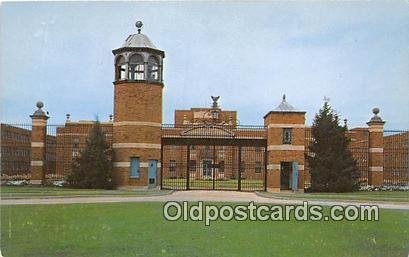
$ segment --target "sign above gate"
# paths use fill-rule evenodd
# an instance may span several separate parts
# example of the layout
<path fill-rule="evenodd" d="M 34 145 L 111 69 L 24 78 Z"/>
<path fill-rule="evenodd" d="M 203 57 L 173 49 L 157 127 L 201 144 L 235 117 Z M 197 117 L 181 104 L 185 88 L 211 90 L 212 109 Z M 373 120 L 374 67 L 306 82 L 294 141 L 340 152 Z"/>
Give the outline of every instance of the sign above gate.
<path fill-rule="evenodd" d="M 230 138 L 234 137 L 234 134 L 233 129 L 226 126 L 210 125 L 200 125 L 198 126 L 194 125 L 182 131 L 181 134 L 182 137 L 190 137 L 197 138 L 195 137 L 204 138 L 202 137 L 209 138 Z"/>

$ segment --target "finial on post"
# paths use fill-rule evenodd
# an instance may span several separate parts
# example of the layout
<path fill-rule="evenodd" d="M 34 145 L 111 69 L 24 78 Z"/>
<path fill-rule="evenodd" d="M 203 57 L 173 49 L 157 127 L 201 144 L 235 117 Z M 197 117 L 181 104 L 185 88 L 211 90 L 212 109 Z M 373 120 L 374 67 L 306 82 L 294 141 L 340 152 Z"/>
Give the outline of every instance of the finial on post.
<path fill-rule="evenodd" d="M 386 122 L 382 120 L 382 119 L 378 114 L 380 113 L 380 109 L 377 107 L 376 107 L 372 109 L 372 111 L 374 115 L 367 124 L 379 123 L 383 124 Z"/>
<path fill-rule="evenodd" d="M 42 109 L 44 107 L 44 103 L 42 101 L 38 101 L 36 102 L 36 106 L 38 109 L 32 114 L 34 115 L 30 115 L 31 118 L 35 118 L 48 119 L 49 117 L 47 116 L 48 112 L 47 111 L 47 115 Z"/>
<path fill-rule="evenodd" d="M 141 32 L 141 30 L 143 26 L 143 22 L 142 21 L 137 21 L 135 24 L 136 27 L 137 29 L 139 35 Z"/>
<path fill-rule="evenodd" d="M 39 109 L 43 108 L 44 107 L 44 103 L 41 101 L 39 101 L 36 103 L 36 107 Z"/>

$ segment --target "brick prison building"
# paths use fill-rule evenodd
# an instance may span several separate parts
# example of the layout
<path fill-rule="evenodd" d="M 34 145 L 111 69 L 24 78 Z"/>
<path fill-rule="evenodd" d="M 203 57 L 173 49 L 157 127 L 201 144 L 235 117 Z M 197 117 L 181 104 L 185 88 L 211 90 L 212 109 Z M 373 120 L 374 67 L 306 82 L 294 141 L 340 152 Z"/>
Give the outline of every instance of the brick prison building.
<path fill-rule="evenodd" d="M 141 33 L 142 23 L 136 22 L 137 32 L 128 36 L 122 46 L 113 50 L 115 77 L 113 84 L 114 90 L 114 109 L 109 121 L 100 123 L 107 140 L 112 147 L 113 153 L 112 157 L 115 180 L 119 188 L 141 188 L 156 187 L 174 189 L 252 190 L 280 191 L 285 190 L 302 191 L 309 186 L 309 169 L 304 156 L 309 153 L 308 147 L 313 140 L 310 128 L 305 125 L 305 112 L 296 108 L 289 103 L 284 95 L 281 100 L 277 96 L 277 106 L 263 116 L 264 124 L 257 126 L 240 125 L 237 112 L 233 110 L 223 110 L 218 103 L 219 97 L 212 96 L 212 104 L 208 107 L 200 107 L 187 110 L 175 110 L 173 124 L 162 124 L 163 77 L 165 52 L 156 47 L 148 37 Z M 92 121 L 71 121 L 69 115 L 64 125 L 47 125 L 48 115 L 42 110 L 43 104 L 38 101 L 36 111 L 31 115 L 32 123 L 27 129 L 2 124 L 1 163 L 3 180 L 9 176 L 27 174 L 32 184 L 44 183 L 48 180 L 62 180 L 71 170 L 73 160 L 81 154 L 93 125 Z M 349 146 L 361 173 L 360 182 L 365 185 L 408 185 L 408 145 L 409 139 L 407 131 L 383 131 L 384 121 L 378 116 L 379 109 L 374 108 L 374 114 L 365 127 L 352 129 L 347 132 L 352 141 Z M 13 160 L 17 160 L 20 164 L 14 167 Z"/>
<path fill-rule="evenodd" d="M 86 121 L 72 122 L 69 120 L 67 120 L 64 126 L 60 126 L 56 127 L 56 147 L 56 160 L 58 160 L 54 165 L 57 176 L 56 178 L 62 178 L 71 173 L 72 163 L 75 158 L 79 156 L 81 152 L 85 147 L 87 139 L 94 125 L 94 121 Z M 112 145 L 112 122 L 101 122 L 100 125 L 105 137 L 108 144 Z"/>
<path fill-rule="evenodd" d="M 400 132 L 394 131 L 383 137 L 384 161 L 384 175 L 383 180 L 385 185 L 404 185 L 408 183 L 409 179 L 409 132 Z"/>
<path fill-rule="evenodd" d="M 31 166 L 36 163 L 32 163 L 32 158 L 33 154 L 37 154 L 31 148 L 36 147 L 36 143 L 33 144 L 32 139 L 32 134 L 31 125 L 27 124 L 16 126 L 5 124 L 1 124 L 1 146 L 0 163 L 2 178 L 3 181 L 25 179 L 29 180 L 31 177 Z M 46 163 L 50 163 L 50 165 L 45 165 L 45 169 L 46 173 L 51 173 L 55 171 L 51 163 L 56 161 L 56 136 L 47 135 L 46 140 L 48 147 L 44 148 L 44 156 Z"/>
<path fill-rule="evenodd" d="M 28 127 L 24 128 L 17 127 L 5 124 L 1 124 L 1 164 L 2 178 L 6 179 L 13 178 L 25 179 L 29 179 L 29 172 L 30 168 L 31 142 L 31 131 Z"/>

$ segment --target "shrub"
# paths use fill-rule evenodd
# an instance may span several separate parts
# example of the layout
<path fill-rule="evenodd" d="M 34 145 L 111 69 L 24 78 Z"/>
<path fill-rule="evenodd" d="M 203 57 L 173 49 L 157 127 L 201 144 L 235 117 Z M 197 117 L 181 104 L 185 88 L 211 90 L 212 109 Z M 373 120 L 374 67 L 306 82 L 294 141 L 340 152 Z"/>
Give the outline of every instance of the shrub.
<path fill-rule="evenodd" d="M 313 141 L 309 148 L 311 154 L 306 156 L 310 168 L 311 180 L 311 186 L 310 190 L 313 192 L 348 192 L 358 190 L 359 186 L 358 180 L 359 176 L 359 172 L 357 168 L 356 162 L 353 158 L 352 154 L 348 149 L 349 140 L 346 135 L 347 128 L 339 125 L 339 118 L 332 110 L 327 100 L 323 106 L 315 116 L 312 128 L 312 133 Z"/>
<path fill-rule="evenodd" d="M 68 187 L 77 188 L 100 189 L 115 189 L 115 184 L 113 180 L 112 165 L 112 151 L 105 139 L 105 136 L 101 128 L 99 121 L 96 121 L 87 139 L 85 148 L 74 160 L 72 164 L 72 172 L 67 178 Z"/>

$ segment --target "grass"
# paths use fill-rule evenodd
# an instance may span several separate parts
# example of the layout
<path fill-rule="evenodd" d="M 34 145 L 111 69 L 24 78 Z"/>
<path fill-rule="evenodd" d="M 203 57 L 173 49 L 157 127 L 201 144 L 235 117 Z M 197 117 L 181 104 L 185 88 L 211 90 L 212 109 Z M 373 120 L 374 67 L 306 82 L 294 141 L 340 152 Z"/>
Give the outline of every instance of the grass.
<path fill-rule="evenodd" d="M 246 221 L 214 222 L 208 228 L 201 222 L 165 221 L 162 215 L 162 203 L 111 203 L 109 204 L 77 204 L 61 205 L 1 206 L 1 244 L 3 256 L 11 257 L 15 256 L 24 257 L 77 256 L 97 257 L 112 256 L 175 256 L 179 257 L 210 256 L 315 256 L 330 256 L 334 257 L 349 256 L 371 257 L 382 256 L 407 256 L 409 249 L 409 211 L 381 210 L 380 221 L 358 221 L 354 222 L 342 221 L 313 221 L 303 222 L 299 221 L 265 222 Z"/>
<path fill-rule="evenodd" d="M 36 198 L 59 197 L 99 196 L 146 196 L 165 195 L 173 192 L 169 190 L 139 190 L 135 191 L 125 190 L 103 190 L 81 189 L 74 189 L 50 187 L 22 186 L 0 186 L 0 194 L 2 199 L 19 198 Z M 258 192 L 258 194 L 264 197 L 280 199 L 322 200 L 336 200 L 373 201 L 378 202 L 380 201 L 402 203 L 409 203 L 409 191 L 380 191 L 376 192 L 365 192 L 343 193 L 300 193 L 282 192 L 278 193 Z M 215 181 L 215 188 L 226 190 L 237 190 L 237 181 L 230 180 L 228 181 Z M 212 189 L 212 181 L 200 180 L 191 183 L 191 189 Z M 243 181 L 242 184 L 243 191 L 247 188 L 260 188 L 261 191 L 263 187 L 262 181 L 254 180 Z M 170 182 L 167 180 L 165 181 L 171 185 L 180 185 L 180 189 L 184 187 L 186 180 L 182 179 L 175 179 L 175 181 Z"/>
<path fill-rule="evenodd" d="M 1 186 L 0 189 L 2 199 L 12 198 L 53 197 L 67 197 L 90 196 L 146 196 L 163 195 L 168 194 L 172 191 L 166 190 L 158 190 L 154 189 L 150 190 L 110 190 L 88 189 L 74 189 L 64 188 L 32 186 Z"/>
<path fill-rule="evenodd" d="M 270 198 L 283 199 L 320 200 L 351 200 L 355 201 L 378 202 L 382 201 L 387 202 L 405 203 L 409 203 L 409 191 L 375 191 L 373 192 L 364 192 L 342 193 L 281 193 L 259 192 L 258 191 L 258 195 Z"/>

